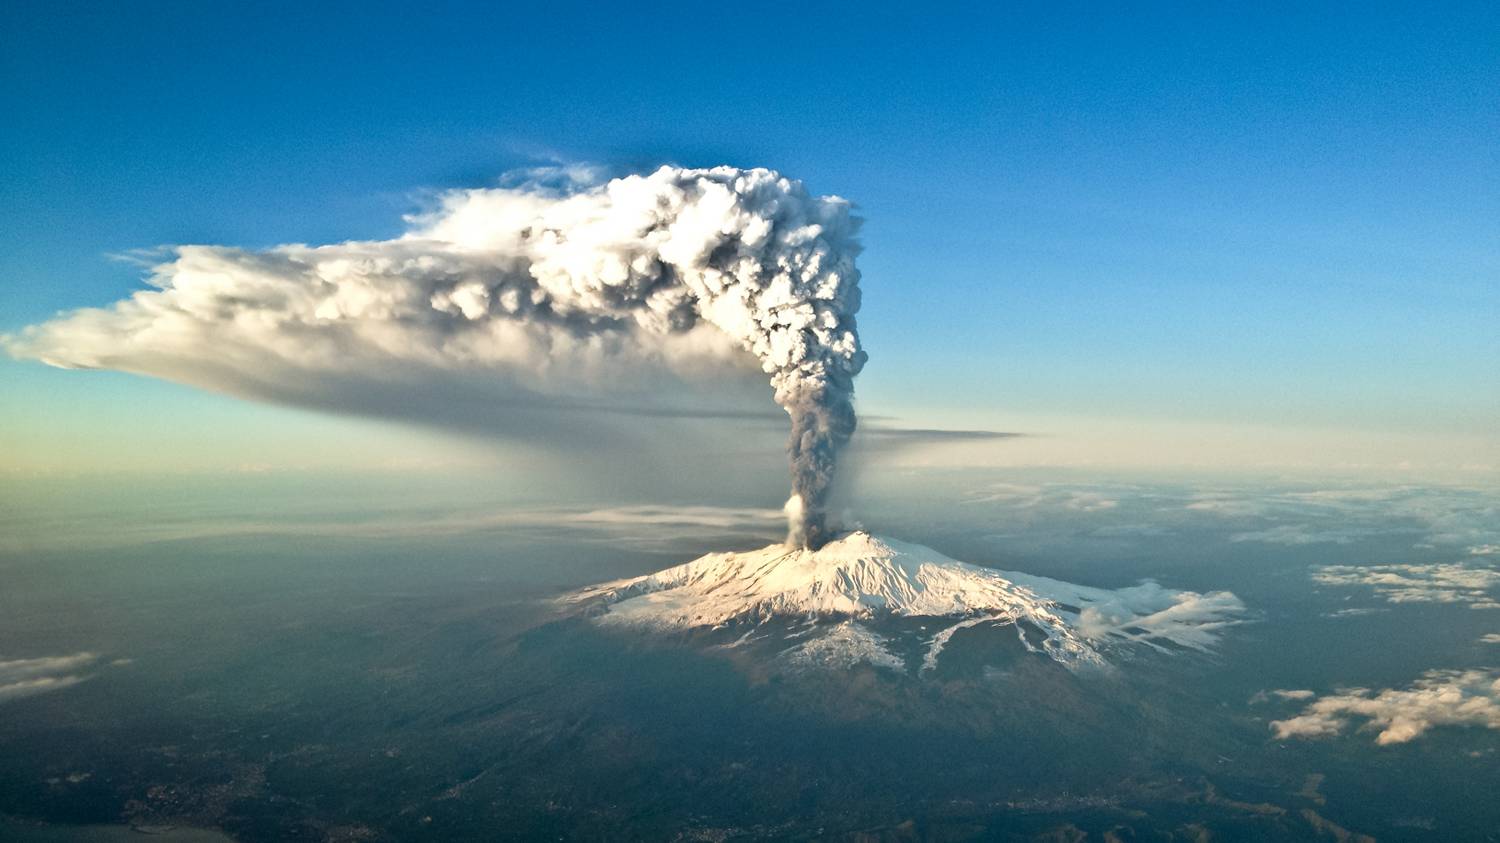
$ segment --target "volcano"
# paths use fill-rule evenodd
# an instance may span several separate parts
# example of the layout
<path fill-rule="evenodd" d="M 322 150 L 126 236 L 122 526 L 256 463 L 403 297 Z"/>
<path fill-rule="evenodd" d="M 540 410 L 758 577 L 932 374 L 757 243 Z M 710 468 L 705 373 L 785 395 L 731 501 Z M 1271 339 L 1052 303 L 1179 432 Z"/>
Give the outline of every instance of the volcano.
<path fill-rule="evenodd" d="M 672 631 L 744 629 L 742 641 L 776 621 L 805 620 L 805 628 L 794 637 L 786 655 L 805 664 L 844 665 L 860 662 L 901 670 L 907 663 L 891 649 L 890 621 L 927 618 L 937 622 L 923 625 L 921 670 L 933 670 L 943 649 L 958 630 L 983 625 L 1012 628 L 1026 652 L 1043 654 L 1069 667 L 1106 664 L 1105 651 L 1116 646 L 1142 645 L 1163 652 L 1210 649 L 1222 628 L 1243 621 L 1245 605 L 1230 592 L 1199 593 L 1169 589 L 1149 580 L 1124 589 L 1103 589 L 964 563 L 923 546 L 858 531 L 841 534 L 816 550 L 777 544 L 749 552 L 713 553 L 654 574 L 596 585 L 573 595 L 573 601 L 597 607 L 596 621 L 603 625 Z"/>

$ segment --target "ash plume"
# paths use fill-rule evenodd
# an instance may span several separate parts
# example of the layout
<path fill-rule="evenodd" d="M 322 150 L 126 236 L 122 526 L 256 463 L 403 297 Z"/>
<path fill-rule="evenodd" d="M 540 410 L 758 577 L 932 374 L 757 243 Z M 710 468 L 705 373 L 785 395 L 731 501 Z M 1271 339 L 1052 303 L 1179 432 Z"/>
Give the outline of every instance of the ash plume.
<path fill-rule="evenodd" d="M 531 408 L 564 405 L 651 407 L 666 404 L 666 394 L 696 396 L 742 382 L 744 351 L 754 357 L 791 422 L 790 544 L 817 547 L 827 536 L 825 508 L 839 453 L 854 431 L 853 380 L 867 359 L 857 336 L 859 221 L 842 198 L 811 196 L 801 183 L 765 169 L 662 167 L 654 172 L 598 182 L 538 183 L 446 193 L 399 238 L 318 246 L 286 245 L 258 251 L 216 246 L 176 246 L 147 280 L 153 286 L 107 308 L 79 310 L 2 339 L 11 353 L 67 368 L 106 368 L 139 373 L 259 400 L 379 416 L 382 404 L 369 398 L 409 386 L 420 396 L 435 382 L 480 372 L 518 419 Z M 421 415 L 430 401 L 381 400 L 404 416 Z M 506 432 L 524 438 L 529 423 L 516 422 Z"/>

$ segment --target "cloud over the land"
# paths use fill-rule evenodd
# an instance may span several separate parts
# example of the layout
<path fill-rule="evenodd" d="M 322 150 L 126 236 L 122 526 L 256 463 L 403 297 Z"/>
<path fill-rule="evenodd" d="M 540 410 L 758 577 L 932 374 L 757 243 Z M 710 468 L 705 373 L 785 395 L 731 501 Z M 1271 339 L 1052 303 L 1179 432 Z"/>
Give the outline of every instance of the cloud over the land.
<path fill-rule="evenodd" d="M 1482 556 L 1491 552 L 1500 536 L 1500 500 L 1491 486 L 1456 486 L 1422 487 L 1400 485 L 1376 487 L 1334 488 L 1307 490 L 1271 490 L 1249 494 L 1228 490 L 1200 494 L 1186 506 L 1189 511 L 1216 516 L 1238 527 L 1229 539 L 1235 542 L 1256 542 L 1292 546 L 1323 543 L 1350 544 L 1375 539 L 1403 541 L 1409 537 L 1422 546 L 1461 546 L 1467 555 Z"/>
<path fill-rule="evenodd" d="M 1355 719 L 1367 721 L 1361 729 L 1377 732 L 1375 743 L 1382 745 L 1405 743 L 1417 738 L 1433 728 L 1444 726 L 1473 726 L 1500 730 L 1500 673 L 1493 670 L 1437 670 L 1426 673 L 1409 688 L 1384 690 L 1350 689 L 1316 699 L 1295 717 L 1270 723 L 1277 739 L 1328 737 L 1338 735 Z"/>
<path fill-rule="evenodd" d="M 62 689 L 84 681 L 90 677 L 79 672 L 92 666 L 99 659 L 96 654 L 89 652 L 80 652 L 71 655 L 7 660 L 0 660 L 0 702 Z"/>
<path fill-rule="evenodd" d="M 1334 565 L 1318 567 L 1311 576 L 1316 583 L 1329 586 L 1371 586 L 1378 596 L 1391 603 L 1459 603 L 1478 609 L 1500 608 L 1500 603 L 1490 591 L 1500 585 L 1500 570 L 1456 564 L 1399 564 L 1368 566 Z"/>

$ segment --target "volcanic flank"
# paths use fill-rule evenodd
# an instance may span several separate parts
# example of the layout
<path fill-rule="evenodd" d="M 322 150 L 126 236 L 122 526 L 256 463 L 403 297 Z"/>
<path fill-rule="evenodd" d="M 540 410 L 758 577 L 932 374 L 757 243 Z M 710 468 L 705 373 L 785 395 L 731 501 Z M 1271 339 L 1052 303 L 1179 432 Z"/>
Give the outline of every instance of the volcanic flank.
<path fill-rule="evenodd" d="M 1139 643 L 1164 651 L 1173 647 L 1205 650 L 1216 641 L 1219 629 L 1238 622 L 1245 606 L 1230 592 L 1197 593 L 1167 589 L 1151 581 L 1120 590 L 1101 589 L 962 563 L 923 546 L 856 531 L 840 535 L 816 550 L 780 544 L 745 553 L 714 553 L 655 574 L 597 585 L 574 596 L 575 601 L 599 605 L 598 623 L 658 630 L 745 629 L 745 637 L 775 619 L 800 619 L 821 627 L 822 634 L 803 635 L 789 653 L 805 662 L 840 665 L 861 661 L 899 670 L 906 666 L 875 627 L 895 617 L 944 619 L 924 643 L 923 670 L 935 668 L 939 654 L 958 630 L 983 624 L 1012 627 L 1026 650 L 1047 655 L 1068 666 L 1104 663 L 1100 650 L 1111 644 Z"/>

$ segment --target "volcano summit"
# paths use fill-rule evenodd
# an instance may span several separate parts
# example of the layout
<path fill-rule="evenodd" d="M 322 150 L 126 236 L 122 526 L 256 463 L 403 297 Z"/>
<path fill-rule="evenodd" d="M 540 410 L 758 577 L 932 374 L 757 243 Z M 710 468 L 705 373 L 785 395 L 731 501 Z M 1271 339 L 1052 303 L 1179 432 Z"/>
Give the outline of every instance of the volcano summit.
<path fill-rule="evenodd" d="M 650 575 L 601 584 L 581 591 L 572 599 L 599 607 L 598 623 L 662 631 L 745 630 L 736 643 L 750 640 L 775 621 L 796 620 L 806 622 L 786 654 L 797 661 L 828 665 L 863 662 L 903 670 L 907 663 L 891 649 L 889 637 L 876 630 L 901 619 L 933 619 L 940 623 L 922 626 L 922 671 L 935 668 L 942 650 L 958 630 L 982 625 L 1011 626 L 1025 649 L 1072 667 L 1105 664 L 1101 651 L 1112 645 L 1137 643 L 1166 652 L 1175 648 L 1208 650 L 1223 627 L 1240 622 L 1246 608 L 1231 592 L 1197 593 L 1167 589 L 1151 581 L 1113 591 L 963 563 L 923 546 L 855 531 L 839 535 L 817 550 L 777 544 L 744 553 L 715 553 Z"/>

